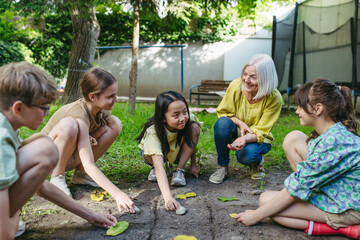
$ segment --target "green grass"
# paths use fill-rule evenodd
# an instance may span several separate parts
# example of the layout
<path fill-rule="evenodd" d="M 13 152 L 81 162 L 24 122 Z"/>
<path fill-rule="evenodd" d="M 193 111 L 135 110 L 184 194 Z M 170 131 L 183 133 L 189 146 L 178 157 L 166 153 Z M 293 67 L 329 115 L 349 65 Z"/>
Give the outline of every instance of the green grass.
<path fill-rule="evenodd" d="M 148 118 L 152 116 L 154 112 L 154 104 L 137 103 L 136 107 L 136 111 L 132 116 L 128 112 L 128 103 L 117 103 L 111 113 L 121 119 L 123 125 L 123 129 L 120 135 L 104 155 L 98 160 L 97 165 L 108 177 L 112 181 L 116 184 L 133 183 L 141 179 L 145 179 L 150 169 L 150 167 L 144 163 L 139 153 L 136 140 L 135 139 L 142 129 L 142 126 Z M 269 153 L 265 155 L 266 160 L 265 165 L 266 168 L 276 168 L 281 169 L 288 166 L 286 158 L 282 148 L 282 142 L 287 133 L 294 130 L 300 130 L 307 134 L 310 132 L 310 128 L 301 126 L 297 117 L 294 112 L 289 111 L 282 113 L 272 131 L 275 141 L 272 148 Z M 208 154 L 216 154 L 216 150 L 213 137 L 213 126 L 217 119 L 217 115 L 202 112 L 196 115 L 203 123 L 203 130 L 200 136 L 197 156 L 202 166 L 206 162 Z M 41 130 L 34 131 L 24 128 L 20 128 L 20 135 L 23 139 Z M 44 118 L 44 122 L 40 128 L 43 128 L 50 117 L 62 105 L 52 105 L 50 111 L 50 115 Z M 73 173 L 69 172 L 66 177 L 70 177 Z M 235 161 L 232 161 L 232 164 L 239 164 Z M 234 152 L 231 157 L 234 158 Z"/>

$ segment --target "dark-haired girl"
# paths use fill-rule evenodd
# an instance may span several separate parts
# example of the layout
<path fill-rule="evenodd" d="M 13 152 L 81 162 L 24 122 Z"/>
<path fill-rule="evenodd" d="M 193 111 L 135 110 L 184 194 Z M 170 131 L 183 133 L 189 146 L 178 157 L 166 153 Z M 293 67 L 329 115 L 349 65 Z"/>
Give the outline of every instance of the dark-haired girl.
<path fill-rule="evenodd" d="M 173 91 L 168 91 L 157 95 L 155 106 L 155 114 L 146 122 L 142 131 L 137 138 L 142 155 L 146 162 L 153 166 L 148 177 L 149 181 L 157 181 L 165 202 L 165 206 L 166 210 L 174 211 L 179 208 L 179 204 L 172 196 L 170 190 L 166 171 L 163 163 L 178 164 L 172 176 L 171 185 L 178 186 L 183 186 L 187 184 L 184 175 L 184 167 L 187 161 L 191 158 L 190 170 L 197 178 L 201 169 L 196 163 L 195 155 L 200 129 L 199 125 L 190 118 L 187 102 L 181 94 Z"/>
<path fill-rule="evenodd" d="M 74 184 L 81 184 L 95 186 L 99 186 L 106 190 L 116 201 L 119 212 L 123 209 L 128 212 L 134 212 L 134 204 L 130 197 L 113 184 L 100 170 L 95 163 L 112 144 L 120 133 L 122 128 L 121 121 L 115 116 L 111 115 L 110 111 L 116 102 L 117 82 L 113 75 L 103 69 L 95 67 L 87 71 L 80 83 L 81 90 L 83 98 L 62 107 L 54 113 L 42 131 L 53 139 L 59 150 L 59 161 L 52 174 L 50 182 L 58 187 L 69 196 L 72 194 L 67 186 L 65 179 L 65 171 L 75 170 L 73 177 L 70 181 Z"/>
<path fill-rule="evenodd" d="M 303 229 L 310 235 L 332 235 L 341 234 L 360 240 L 360 139 L 357 134 L 358 128 L 358 123 L 354 115 L 349 88 L 337 86 L 327 79 L 317 79 L 312 83 L 308 83 L 299 88 L 295 94 L 295 101 L 298 106 L 296 113 L 299 117 L 301 126 L 313 126 L 314 130 L 309 137 L 298 131 L 291 132 L 285 137 L 283 145 L 287 157 L 294 172 L 285 181 L 285 188 L 279 192 L 274 191 L 262 193 L 258 202 L 260 207 L 256 210 L 248 210 L 235 216 L 236 220 L 246 225 L 253 225 L 265 218 L 270 217 L 280 224 L 290 228 Z"/>

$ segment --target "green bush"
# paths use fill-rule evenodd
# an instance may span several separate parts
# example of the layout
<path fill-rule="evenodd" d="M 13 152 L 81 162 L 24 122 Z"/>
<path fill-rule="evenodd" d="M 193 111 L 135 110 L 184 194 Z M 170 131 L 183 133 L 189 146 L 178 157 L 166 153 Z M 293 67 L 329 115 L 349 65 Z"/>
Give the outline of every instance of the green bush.
<path fill-rule="evenodd" d="M 46 28 L 42 30 L 39 30 L 39 35 L 32 41 L 28 43 L 28 45 L 32 52 L 32 56 L 37 64 L 43 67 L 48 71 L 56 78 L 62 78 L 65 76 L 67 68 L 70 55 L 72 39 L 72 25 L 70 15 L 65 15 L 56 14 L 45 16 Z"/>
<path fill-rule="evenodd" d="M 21 43 L 17 42 L 18 41 L 13 42 L 9 42 L 1 41 L 0 39 L 0 66 L 4 65 L 11 62 L 17 62 L 25 60 L 25 57 L 21 50 L 22 48 Z"/>

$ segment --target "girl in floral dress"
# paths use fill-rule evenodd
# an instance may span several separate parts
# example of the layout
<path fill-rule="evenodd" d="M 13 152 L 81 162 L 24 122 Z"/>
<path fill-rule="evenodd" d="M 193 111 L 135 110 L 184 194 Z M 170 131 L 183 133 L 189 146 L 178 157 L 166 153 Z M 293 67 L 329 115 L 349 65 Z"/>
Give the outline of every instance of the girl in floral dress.
<path fill-rule="evenodd" d="M 236 215 L 235 219 L 247 226 L 255 224 L 265 218 L 270 217 L 279 224 L 293 229 L 303 229 L 310 235 L 334 235 L 341 234 L 356 239 L 360 239 L 360 140 L 358 134 L 358 124 L 353 110 L 350 91 L 347 87 L 338 86 L 326 79 L 317 79 L 312 83 L 308 83 L 299 88 L 295 94 L 295 101 L 298 106 L 296 113 L 299 117 L 301 125 L 314 127 L 313 131 L 308 138 L 303 132 L 293 131 L 285 137 L 283 145 L 285 153 L 294 172 L 284 181 L 285 187 L 280 191 L 271 191 L 262 193 L 259 200 L 259 208 L 255 210 L 247 210 Z"/>

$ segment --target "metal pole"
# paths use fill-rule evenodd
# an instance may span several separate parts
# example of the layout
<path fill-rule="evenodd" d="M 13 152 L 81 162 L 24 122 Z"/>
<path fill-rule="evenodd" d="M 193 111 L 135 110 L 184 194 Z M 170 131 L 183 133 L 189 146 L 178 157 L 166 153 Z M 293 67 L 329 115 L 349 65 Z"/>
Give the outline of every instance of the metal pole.
<path fill-rule="evenodd" d="M 181 47 L 181 90 L 183 96 L 184 94 L 184 86 L 183 71 L 183 47 Z"/>

